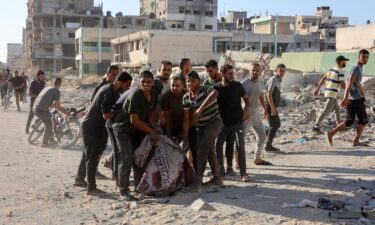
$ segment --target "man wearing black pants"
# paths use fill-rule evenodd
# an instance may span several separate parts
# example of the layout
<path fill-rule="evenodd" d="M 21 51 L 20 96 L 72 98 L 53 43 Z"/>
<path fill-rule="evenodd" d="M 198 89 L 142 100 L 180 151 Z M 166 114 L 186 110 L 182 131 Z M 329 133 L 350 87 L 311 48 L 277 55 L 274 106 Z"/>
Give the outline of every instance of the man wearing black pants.
<path fill-rule="evenodd" d="M 153 74 L 149 71 L 143 71 L 140 75 L 140 83 L 138 88 L 126 98 L 120 113 L 116 117 L 113 123 L 113 128 L 119 150 L 118 181 L 120 191 L 121 199 L 128 200 L 135 200 L 136 198 L 131 194 L 129 189 L 131 168 L 133 167 L 134 175 L 134 185 L 136 189 L 143 175 L 144 169 L 136 166 L 133 162 L 133 153 L 140 145 L 142 140 L 146 134 L 150 135 L 151 141 L 156 142 L 159 140 L 159 136 L 156 130 L 156 122 L 153 116 L 154 116 L 157 105 L 158 97 L 158 92 L 153 90 Z"/>
<path fill-rule="evenodd" d="M 270 127 L 269 127 L 265 150 L 267 152 L 278 152 L 281 150 L 273 146 L 273 141 L 276 136 L 277 131 L 281 126 L 281 124 L 277 107 L 279 107 L 281 99 L 281 81 L 285 74 L 286 70 L 286 66 L 283 64 L 279 64 L 276 68 L 276 74 L 272 77 L 270 79 L 267 84 L 266 106 L 268 117 Z"/>
<path fill-rule="evenodd" d="M 116 102 L 120 96 L 121 93 L 128 89 L 131 84 L 132 78 L 128 73 L 124 72 L 118 76 L 113 84 L 108 84 L 100 88 L 93 101 L 88 112 L 85 117 L 82 124 L 82 133 L 84 148 L 74 185 L 75 186 L 87 187 L 87 195 L 94 195 L 103 192 L 96 188 L 96 181 L 95 176 L 97 164 L 102 150 L 106 146 L 108 135 L 105 125 L 106 120 L 112 119 L 115 113 L 111 111 L 112 107 Z M 83 180 L 87 175 L 87 183 Z"/>
<path fill-rule="evenodd" d="M 45 75 L 43 71 L 38 71 L 36 76 L 34 80 L 31 82 L 29 90 L 30 102 L 30 109 L 28 119 L 26 124 L 26 128 L 25 130 L 26 134 L 29 134 L 29 129 L 32 121 L 34 117 L 33 108 L 35 100 L 41 91 L 44 89 L 45 85 Z"/>

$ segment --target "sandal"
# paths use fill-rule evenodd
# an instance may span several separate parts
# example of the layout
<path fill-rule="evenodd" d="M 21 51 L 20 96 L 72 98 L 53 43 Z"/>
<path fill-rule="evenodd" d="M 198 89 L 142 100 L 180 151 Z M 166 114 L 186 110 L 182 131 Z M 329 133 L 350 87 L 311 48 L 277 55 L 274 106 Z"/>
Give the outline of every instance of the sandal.
<path fill-rule="evenodd" d="M 255 162 L 254 160 L 254 165 L 265 166 L 273 165 L 272 164 L 272 163 L 262 160 L 258 161 L 260 162 Z"/>
<path fill-rule="evenodd" d="M 246 174 L 242 175 L 241 176 L 241 181 L 244 182 L 250 182 L 250 177 Z"/>
<path fill-rule="evenodd" d="M 370 145 L 366 143 L 353 143 L 353 147 L 370 147 Z"/>

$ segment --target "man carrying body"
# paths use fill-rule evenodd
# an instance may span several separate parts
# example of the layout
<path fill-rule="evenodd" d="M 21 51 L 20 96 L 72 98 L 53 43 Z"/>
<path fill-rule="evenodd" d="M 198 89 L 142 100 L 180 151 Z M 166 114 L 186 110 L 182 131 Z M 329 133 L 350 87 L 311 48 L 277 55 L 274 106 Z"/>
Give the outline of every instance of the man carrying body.
<path fill-rule="evenodd" d="M 34 103 L 37 97 L 44 88 L 45 86 L 45 75 L 43 71 L 38 71 L 36 76 L 34 80 L 31 82 L 29 90 L 30 102 L 30 109 L 29 114 L 26 125 L 26 129 L 25 130 L 26 134 L 29 134 L 29 131 L 30 125 L 34 117 L 33 109 Z"/>
<path fill-rule="evenodd" d="M 285 74 L 286 70 L 286 66 L 283 64 L 279 64 L 276 68 L 276 74 L 272 77 L 270 79 L 267 84 L 267 93 L 266 97 L 267 101 L 266 105 L 267 109 L 268 120 L 270 125 L 267 138 L 266 144 L 265 151 L 270 152 L 278 152 L 281 150 L 273 146 L 273 141 L 276 136 L 277 130 L 280 128 L 281 124 L 277 107 L 279 107 L 281 100 L 281 81 Z"/>
<path fill-rule="evenodd" d="M 87 195 L 94 195 L 101 192 L 101 191 L 97 189 L 95 176 L 97 169 L 97 165 L 99 158 L 99 156 L 106 145 L 108 137 L 108 134 L 105 126 L 106 120 L 112 119 L 115 113 L 111 111 L 112 107 L 116 102 L 120 96 L 120 94 L 130 87 L 132 79 L 128 73 L 122 72 L 116 79 L 114 83 L 107 84 L 100 88 L 95 97 L 82 123 L 82 134 L 84 146 L 84 150 L 82 156 L 79 166 L 74 186 L 79 186 L 83 187 L 87 186 Z M 87 175 L 87 183 L 83 180 Z"/>
<path fill-rule="evenodd" d="M 43 89 L 35 100 L 33 110 L 34 114 L 44 123 L 45 127 L 44 135 L 42 145 L 42 147 L 48 147 L 56 143 L 53 136 L 52 129 L 52 115 L 48 109 L 52 106 L 61 112 L 69 116 L 71 112 L 68 111 L 60 105 L 60 92 L 59 90 L 62 84 L 62 78 L 56 78 L 53 87 L 45 88 Z"/>
<path fill-rule="evenodd" d="M 235 132 L 238 156 L 241 176 L 241 181 L 246 182 L 251 181 L 246 172 L 246 160 L 245 145 L 243 125 L 243 121 L 248 119 L 249 115 L 249 108 L 250 104 L 248 96 L 247 96 L 243 87 L 240 82 L 234 80 L 234 68 L 230 65 L 226 64 L 220 69 L 223 76 L 222 82 L 214 86 L 214 88 L 207 98 L 203 103 L 196 111 L 198 115 L 217 99 L 217 101 L 219 108 L 219 112 L 224 124 L 224 126 L 218 136 L 216 146 L 216 152 L 221 169 L 222 171 L 224 166 L 223 153 L 223 146 L 226 139 Z M 245 103 L 245 108 L 243 111 L 241 104 L 241 98 Z"/>
<path fill-rule="evenodd" d="M 200 130 L 198 132 L 199 134 L 197 140 L 192 140 L 198 143 L 198 148 L 196 153 L 196 157 L 192 156 L 196 159 L 196 169 L 193 183 L 191 184 L 190 189 L 200 192 L 203 191 L 202 182 L 203 184 L 203 177 L 206 167 L 208 161 L 213 175 L 213 178 L 205 184 L 223 185 L 223 181 L 220 172 L 220 168 L 215 149 L 215 140 L 222 127 L 222 123 L 219 115 L 218 106 L 216 99 L 204 109 L 203 109 L 196 115 L 196 111 L 203 103 L 209 94 L 213 89 L 213 87 L 201 86 L 201 81 L 197 72 L 193 71 L 188 73 L 187 79 L 187 83 L 189 91 L 183 98 L 184 114 L 184 120 L 183 127 L 184 131 L 183 140 L 185 145 L 189 144 L 191 145 L 196 143 L 189 143 L 189 131 L 192 127 L 196 127 Z"/>
<path fill-rule="evenodd" d="M 350 60 L 342 56 L 338 56 L 336 59 L 337 66 L 332 69 L 322 77 L 319 83 L 314 92 L 314 95 L 317 96 L 319 95 L 321 86 L 325 83 L 325 88 L 324 95 L 326 99 L 326 102 L 323 110 L 316 119 L 315 123 L 313 127 L 313 131 L 319 134 L 323 134 L 324 133 L 320 130 L 320 126 L 323 120 L 333 111 L 335 112 L 336 120 L 337 125 L 341 123 L 340 107 L 337 99 L 338 95 L 339 88 L 345 89 L 345 85 L 344 76 L 342 69 L 346 67 L 346 62 Z"/>
<path fill-rule="evenodd" d="M 20 102 L 22 99 L 22 92 L 23 90 L 26 86 L 26 81 L 20 76 L 18 71 L 15 71 L 15 75 L 14 77 L 9 79 L 8 82 L 12 84 L 14 91 L 16 100 L 17 110 L 18 111 L 20 111 Z"/>
<path fill-rule="evenodd" d="M 145 135 L 150 135 L 151 140 L 155 142 L 159 140 L 159 136 L 156 130 L 156 122 L 154 118 L 155 111 L 157 104 L 158 93 L 152 90 L 153 86 L 153 74 L 149 71 L 143 71 L 140 75 L 140 81 L 139 88 L 127 97 L 120 112 L 116 117 L 113 123 L 113 128 L 119 151 L 118 180 L 121 198 L 128 200 L 135 200 L 136 198 L 130 194 L 129 185 L 130 187 L 130 174 L 133 165 L 134 179 L 135 190 L 142 179 L 144 169 L 136 166 L 133 162 L 133 153 L 140 145 Z"/>
<path fill-rule="evenodd" d="M 171 85 L 170 90 L 162 95 L 161 106 L 162 111 L 164 116 L 166 120 L 166 127 L 165 131 L 166 135 L 172 138 L 177 140 L 179 143 L 182 139 L 183 133 L 183 128 L 184 110 L 182 101 L 183 97 L 186 93 L 182 80 L 178 77 L 173 77 Z"/>
<path fill-rule="evenodd" d="M 347 85 L 346 85 L 344 97 L 341 103 L 342 107 L 346 108 L 347 117 L 346 121 L 341 123 L 335 128 L 327 133 L 326 137 L 329 144 L 333 147 L 333 138 L 336 133 L 343 130 L 352 125 L 355 121 L 356 117 L 358 118 L 358 124 L 356 130 L 357 134 L 353 141 L 353 147 L 362 146 L 368 146 L 368 144 L 360 142 L 360 138 L 364 130 L 365 126 L 368 122 L 368 118 L 366 110 L 365 101 L 366 101 L 364 91 L 362 85 L 361 85 L 363 73 L 363 66 L 367 64 L 369 57 L 369 51 L 362 49 L 359 53 L 358 61 L 356 65 L 352 66 L 352 67 L 347 78 Z"/>
<path fill-rule="evenodd" d="M 245 79 L 242 84 L 250 102 L 249 113 L 250 119 L 245 121 L 244 130 L 245 136 L 250 130 L 252 128 L 254 133 L 256 136 L 257 142 L 255 147 L 254 160 L 254 165 L 270 165 L 270 163 L 261 159 L 262 152 L 264 148 L 264 144 L 266 139 L 266 135 L 263 123 L 262 122 L 261 116 L 259 113 L 259 104 L 262 106 L 264 118 L 268 117 L 265 101 L 264 88 L 259 79 L 262 73 L 262 67 L 257 63 L 253 63 L 250 68 L 250 78 Z"/>

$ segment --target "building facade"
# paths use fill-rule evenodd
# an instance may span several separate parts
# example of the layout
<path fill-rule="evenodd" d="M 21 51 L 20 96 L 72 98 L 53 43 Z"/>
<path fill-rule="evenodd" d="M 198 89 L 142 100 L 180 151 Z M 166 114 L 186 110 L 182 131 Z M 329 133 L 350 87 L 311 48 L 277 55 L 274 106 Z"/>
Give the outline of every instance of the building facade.
<path fill-rule="evenodd" d="M 159 21 L 164 24 L 164 29 L 173 29 L 199 31 L 206 31 L 204 30 L 217 31 L 217 22 L 218 0 L 147 0 L 140 0 L 140 14 L 150 16 L 151 18 L 155 18 Z"/>
<path fill-rule="evenodd" d="M 364 25 L 361 25 L 352 27 L 338 28 L 337 31 L 337 36 L 336 50 L 339 51 L 357 51 L 364 48 L 365 49 L 370 49 L 375 50 L 375 24 L 368 24 Z"/>
<path fill-rule="evenodd" d="M 24 52 L 23 45 L 19 43 L 8 43 L 7 46 L 7 65 L 12 71 L 15 70 L 24 70 L 25 68 Z"/>

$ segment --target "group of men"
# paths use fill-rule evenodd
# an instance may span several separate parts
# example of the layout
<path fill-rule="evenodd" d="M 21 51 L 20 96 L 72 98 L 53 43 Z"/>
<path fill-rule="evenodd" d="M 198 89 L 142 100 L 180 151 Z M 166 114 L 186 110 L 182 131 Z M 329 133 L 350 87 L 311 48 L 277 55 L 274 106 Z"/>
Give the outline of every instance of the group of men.
<path fill-rule="evenodd" d="M 106 147 L 108 136 L 111 140 L 113 151 L 111 155 L 112 178 L 116 181 L 121 197 L 128 200 L 137 199 L 130 191 L 130 175 L 133 168 L 135 192 L 142 178 L 145 168 L 138 167 L 133 161 L 134 152 L 140 145 L 145 136 L 149 135 L 151 141 L 155 143 L 159 141 L 161 134 L 166 135 L 172 140 L 182 144 L 184 149 L 189 149 L 188 159 L 195 171 L 193 182 L 187 187 L 193 191 L 203 191 L 203 185 L 223 185 L 223 177 L 227 175 L 235 175 L 232 164 L 234 157 L 238 163 L 241 181 L 249 182 L 250 178 L 246 171 L 245 135 L 252 127 L 258 137 L 254 159 L 254 165 L 269 165 L 272 164 L 262 159 L 262 151 L 276 152 L 280 150 L 273 146 L 273 140 L 280 125 L 280 121 L 277 110 L 280 103 L 280 83 L 285 73 L 286 66 L 282 64 L 277 66 L 275 75 L 269 81 L 265 90 L 260 77 L 263 71 L 258 63 L 251 64 L 250 76 L 242 82 L 235 81 L 235 71 L 232 65 L 225 65 L 219 69 L 216 60 L 209 60 L 205 65 L 208 78 L 204 80 L 196 71 L 192 70 L 192 63 L 190 59 L 183 58 L 180 64 L 180 73 L 172 76 L 172 63 L 168 61 L 162 61 L 159 70 L 161 75 L 155 76 L 149 71 L 143 71 L 139 76 L 139 83 L 131 86 L 133 78 L 126 72 L 121 73 L 118 67 L 114 66 L 110 67 L 103 81 L 96 89 L 88 112 L 84 119 L 82 124 L 84 148 L 75 181 L 74 186 L 87 188 L 87 195 L 93 195 L 103 193 L 97 188 L 95 176 L 101 156 Z M 207 182 L 203 183 L 203 178 L 207 163 L 211 166 L 212 178 Z M 269 120 L 270 128 L 267 134 L 262 121 L 265 117 Z M 227 169 L 224 166 L 223 147 L 226 142 Z M 259 104 L 263 110 L 263 114 L 259 114 Z M 235 158 L 234 149 L 237 153 Z"/>
<path fill-rule="evenodd" d="M 26 97 L 26 93 L 29 80 L 24 71 L 19 72 L 18 70 L 14 71 L 14 74 L 11 73 L 9 68 L 5 69 L 3 68 L 0 72 L 0 88 L 2 103 L 3 106 L 4 104 L 4 100 L 6 96 L 6 95 L 10 94 L 12 90 L 14 90 L 15 98 L 16 99 L 17 111 L 21 111 L 20 105 L 20 101 L 21 102 L 27 103 Z"/>

